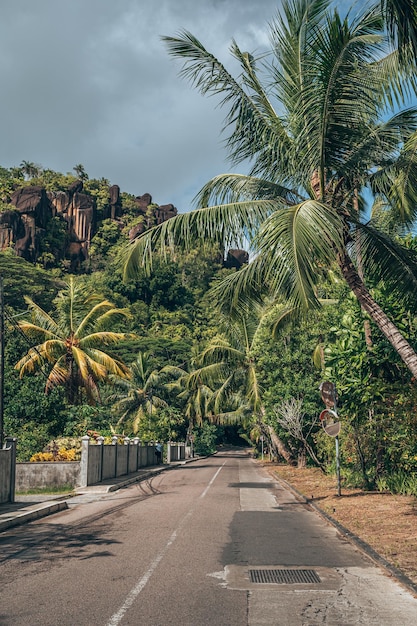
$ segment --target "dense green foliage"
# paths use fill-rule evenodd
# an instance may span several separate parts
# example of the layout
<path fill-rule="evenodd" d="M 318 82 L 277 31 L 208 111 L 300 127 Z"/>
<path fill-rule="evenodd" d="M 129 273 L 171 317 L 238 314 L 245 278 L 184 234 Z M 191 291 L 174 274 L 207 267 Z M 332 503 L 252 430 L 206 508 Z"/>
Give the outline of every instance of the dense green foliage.
<path fill-rule="evenodd" d="M 303 319 L 283 323 L 281 319 L 284 303 L 267 309 L 252 330 L 257 330 L 255 342 L 244 344 L 252 335 L 236 333 L 237 326 L 219 314 L 210 295 L 209 287 L 236 270 L 223 270 L 216 247 L 199 246 L 167 263 L 155 258 L 151 275 L 142 270 L 133 279 L 123 280 L 120 253 L 127 237 L 107 219 L 94 239 L 89 267 L 75 278 L 84 289 L 109 300 L 130 313 L 122 326 L 131 336 L 110 347 L 112 356 L 132 366 L 146 352 L 148 361 L 146 368 L 130 381 L 120 384 L 110 378 L 100 385 L 100 402 L 94 406 L 68 404 L 63 387 L 47 395 L 43 391 L 50 370 L 46 367 L 36 375 L 20 379 L 14 366 L 28 349 L 28 341 L 15 326 L 26 308 L 23 296 L 28 296 L 53 315 L 55 298 L 62 290 L 68 277 L 58 259 L 47 270 L 17 258 L 11 249 L 0 254 L 0 267 L 5 286 L 6 318 L 5 432 L 18 437 L 18 458 L 25 461 L 58 436 L 81 436 L 88 431 L 139 436 L 141 440 L 183 440 L 189 436 L 192 421 L 195 453 L 210 453 L 223 441 L 242 444 L 245 440 L 260 451 L 259 408 L 256 400 L 251 413 L 248 391 L 256 373 L 265 413 L 263 418 L 276 432 L 297 460 L 302 457 L 304 445 L 278 423 L 276 409 L 285 400 L 301 398 L 308 443 L 321 464 L 331 470 L 334 464 L 334 442 L 321 429 L 316 418 L 323 407 L 318 388 L 321 381 L 327 378 L 336 382 L 340 398 L 342 468 L 346 479 L 353 483 L 387 488 L 389 477 L 417 471 L 416 412 L 417 399 L 415 385 L 390 345 L 372 330 L 373 348 L 367 348 L 363 327 L 364 315 L 339 281 L 320 284 L 320 297 L 332 298 L 325 307 Z M 412 342 L 416 340 L 415 316 L 391 295 L 380 292 L 385 307 Z M 218 423 L 227 420 L 227 415 L 239 423 L 225 427 Z M 319 348 L 325 360 L 318 364 L 313 359 Z M 199 369 L 207 380 L 197 379 L 193 373 Z M 410 248 L 416 244 L 409 235 L 405 241 Z M 307 463 L 314 462 L 307 453 Z"/>
<path fill-rule="evenodd" d="M 143 440 L 187 440 L 199 454 L 209 454 L 223 442 L 246 442 L 297 463 L 316 463 L 327 471 L 334 470 L 334 439 L 325 433 L 317 418 L 323 407 L 319 387 L 323 379 L 334 382 L 338 391 L 342 471 L 345 481 L 365 486 L 410 491 L 417 473 L 417 382 L 414 378 L 417 337 L 415 288 L 417 239 L 411 234 L 404 235 L 417 215 L 415 161 L 417 110 L 392 111 L 392 104 L 400 108 L 415 85 L 415 24 L 407 25 L 399 2 L 387 1 L 353 19 L 331 11 L 325 0 L 287 2 L 272 26 L 274 61 L 260 70 L 260 60 L 232 45 L 232 55 L 242 68 L 237 81 L 189 32 L 166 40 L 171 53 L 185 60 L 183 73 L 204 92 L 220 94 L 229 110 L 227 147 L 234 164 L 251 160 L 250 176 L 224 175 L 211 180 L 198 195 L 201 209 L 149 230 L 130 250 L 130 271 L 123 272 L 128 231 L 139 224 L 153 225 L 152 205 L 144 215 L 138 215 L 132 195 L 121 192 L 122 218 L 109 220 L 109 180 L 90 178 L 81 163 L 74 166 L 74 173 L 60 174 L 26 161 L 11 169 L 0 168 L 1 210 L 13 210 L 7 199 L 16 187 L 35 184 L 52 191 L 66 190 L 78 177 L 97 205 L 97 227 L 88 260 L 76 269 L 79 288 L 128 312 L 128 317 L 113 330 L 127 334 L 109 347 L 109 359 L 122 360 L 131 375 L 127 380 L 113 375 L 103 362 L 92 403 L 73 406 L 63 386 L 43 390 L 52 368 L 45 357 L 40 370 L 20 380 L 14 367 L 31 346 L 17 329 L 17 321 L 25 311 L 25 295 L 43 309 L 47 328 L 62 327 L 58 306 L 70 268 L 60 254 L 66 237 L 62 221 L 52 218 L 46 226 L 36 266 L 16 257 L 12 248 L 0 253 L 0 272 L 4 279 L 6 308 L 5 432 L 19 438 L 18 455 L 22 461 L 60 435 L 78 437 L 90 431 L 138 436 Z M 223 269 L 223 251 L 240 243 L 252 247 L 253 261 L 241 271 Z M 400 50 L 384 58 L 388 40 L 401 44 Z M 369 220 L 366 198 L 371 192 L 376 202 Z M 272 85 L 259 82 L 269 71 Z M 149 239 L 156 248 L 149 254 Z"/>

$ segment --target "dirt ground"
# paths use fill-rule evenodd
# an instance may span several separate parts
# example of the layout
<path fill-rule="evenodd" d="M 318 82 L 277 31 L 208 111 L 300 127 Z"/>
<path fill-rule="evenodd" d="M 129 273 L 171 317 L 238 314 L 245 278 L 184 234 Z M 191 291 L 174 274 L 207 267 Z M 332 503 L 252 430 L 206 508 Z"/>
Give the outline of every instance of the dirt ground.
<path fill-rule="evenodd" d="M 275 476 L 283 479 L 324 512 L 365 542 L 387 561 L 406 575 L 413 583 L 417 584 L 417 498 L 376 492 L 369 492 L 342 487 L 340 498 L 337 494 L 337 485 L 336 478 L 324 475 L 320 470 L 315 468 L 299 469 L 274 463 L 264 462 L 264 467 Z"/>

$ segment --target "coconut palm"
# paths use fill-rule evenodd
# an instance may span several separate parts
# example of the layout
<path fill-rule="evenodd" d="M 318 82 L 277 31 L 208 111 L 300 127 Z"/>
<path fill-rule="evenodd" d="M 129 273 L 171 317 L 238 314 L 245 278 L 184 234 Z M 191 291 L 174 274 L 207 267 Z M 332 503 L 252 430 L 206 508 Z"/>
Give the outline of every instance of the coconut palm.
<path fill-rule="evenodd" d="M 76 164 L 73 168 L 73 170 L 78 178 L 83 181 L 87 181 L 89 177 L 86 171 L 84 166 L 81 164 Z"/>
<path fill-rule="evenodd" d="M 381 0 L 381 9 L 384 16 L 391 39 L 398 47 L 401 56 L 408 62 L 412 61 L 414 56 L 414 63 L 417 56 L 417 5 L 415 0 Z"/>
<path fill-rule="evenodd" d="M 25 298 L 32 319 L 18 321 L 20 329 L 29 339 L 37 342 L 15 366 L 20 372 L 20 377 L 41 370 L 46 366 L 52 365 L 47 378 L 45 393 L 50 392 L 54 387 L 64 385 L 69 404 L 77 404 L 81 403 L 84 392 L 89 403 L 94 403 L 99 400 L 98 383 L 105 380 L 110 373 L 126 378 L 130 375 L 129 370 L 123 363 L 109 355 L 105 349 L 109 345 L 114 344 L 125 338 L 127 334 L 108 330 L 111 325 L 127 316 L 126 310 L 114 308 L 108 300 L 101 300 L 99 296 L 88 294 L 71 276 L 66 287 L 60 292 L 56 301 L 56 309 L 54 313 L 49 314 L 29 298 Z"/>
<path fill-rule="evenodd" d="M 280 456 L 284 457 L 287 461 L 291 461 L 291 454 L 272 428 L 265 421 L 265 409 L 263 403 L 263 390 L 260 382 L 256 356 L 257 341 L 264 326 L 264 318 L 261 311 L 253 310 L 250 314 L 241 316 L 234 320 L 226 317 L 222 329 L 222 333 L 212 339 L 207 346 L 200 354 L 197 360 L 201 367 L 190 374 L 190 383 L 197 379 L 205 383 L 214 390 L 209 404 L 216 419 L 222 423 L 239 422 L 248 424 L 248 420 L 255 421 L 263 433 L 268 436 L 271 441 L 272 446 Z"/>
<path fill-rule="evenodd" d="M 417 376 L 417 354 L 373 298 L 372 286 L 382 280 L 406 303 L 415 305 L 417 281 L 417 256 L 397 243 L 366 219 L 366 193 L 382 199 L 406 226 L 415 221 L 417 206 L 417 110 L 408 108 L 389 114 L 390 107 L 405 102 L 415 84 L 415 74 L 402 72 L 396 54 L 385 55 L 389 41 L 379 6 L 366 8 L 359 16 L 342 18 L 337 11 L 330 11 L 328 0 L 286 0 L 270 27 L 271 53 L 258 59 L 231 43 L 231 54 L 242 70 L 236 79 L 191 33 L 184 31 L 177 37 L 164 37 L 171 55 L 184 61 L 182 75 L 204 94 L 218 95 L 228 111 L 224 127 L 231 130 L 226 143 L 232 163 L 250 162 L 250 175 L 223 174 L 208 182 L 197 197 L 199 209 L 178 216 L 152 229 L 132 243 L 127 253 L 126 274 L 134 274 L 139 265 L 151 266 L 154 250 L 167 255 L 174 245 L 189 249 L 195 240 L 212 240 L 226 248 L 238 245 L 250 247 L 253 260 L 246 268 L 230 276 L 216 291 L 222 301 L 240 305 L 266 287 L 274 296 L 283 295 L 297 308 L 317 307 L 316 283 L 323 270 L 336 266 L 362 306 L 390 342 L 413 374 Z"/>
<path fill-rule="evenodd" d="M 117 388 L 116 394 L 110 399 L 115 401 L 114 408 L 116 412 L 121 414 L 118 425 L 128 422 L 134 434 L 138 432 L 140 423 L 149 416 L 157 412 L 158 408 L 166 407 L 167 403 L 162 398 L 157 395 L 156 391 L 160 383 L 160 373 L 152 367 L 152 360 L 148 353 L 139 352 L 137 358 L 130 366 L 131 378 L 128 379 L 115 376 L 112 377 L 112 382 Z"/>
<path fill-rule="evenodd" d="M 42 166 L 32 162 L 25 160 L 23 160 L 20 165 L 21 172 L 22 172 L 27 180 L 33 179 L 38 176 L 42 173 Z"/>
<path fill-rule="evenodd" d="M 206 418 L 213 422 L 213 414 L 210 408 L 210 404 L 213 394 L 213 390 L 200 378 L 198 370 L 188 371 L 182 367 L 167 365 L 161 370 L 172 380 L 165 384 L 168 391 L 173 392 L 180 399 L 184 406 L 184 413 L 188 421 L 188 435 L 192 434 L 193 429 L 195 425 L 201 426 Z"/>

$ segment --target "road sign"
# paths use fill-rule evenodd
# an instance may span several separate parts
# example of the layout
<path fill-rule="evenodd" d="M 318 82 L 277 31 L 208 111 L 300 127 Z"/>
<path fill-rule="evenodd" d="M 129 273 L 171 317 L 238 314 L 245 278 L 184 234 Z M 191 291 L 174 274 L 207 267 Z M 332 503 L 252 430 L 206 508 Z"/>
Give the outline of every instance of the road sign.
<path fill-rule="evenodd" d="M 319 388 L 321 392 L 321 396 L 324 403 L 327 408 L 335 407 L 338 399 L 335 384 L 329 381 L 325 381 L 321 383 Z"/>
<path fill-rule="evenodd" d="M 330 409 L 324 409 L 320 414 L 319 418 L 322 426 L 324 430 L 329 436 L 336 437 L 339 435 L 341 426 L 338 416 L 336 412 Z"/>

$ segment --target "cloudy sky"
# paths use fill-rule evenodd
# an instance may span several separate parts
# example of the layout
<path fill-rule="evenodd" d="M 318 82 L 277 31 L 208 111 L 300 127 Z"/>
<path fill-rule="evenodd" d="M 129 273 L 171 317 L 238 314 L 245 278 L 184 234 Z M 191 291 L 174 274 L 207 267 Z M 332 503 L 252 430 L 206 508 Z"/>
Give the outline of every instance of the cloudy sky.
<path fill-rule="evenodd" d="M 64 173 L 71 172 L 74 165 L 82 163 L 91 178 L 105 177 L 125 191 L 138 196 L 148 192 L 158 204 L 172 203 L 181 211 L 190 210 L 192 198 L 206 181 L 216 174 L 230 171 L 220 133 L 225 110 L 216 109 L 216 100 L 202 96 L 178 76 L 179 64 L 169 56 L 161 40 L 162 35 L 174 36 L 182 29 L 188 29 L 212 52 L 225 63 L 231 62 L 228 49 L 233 37 L 244 51 L 260 51 L 267 43 L 267 24 L 277 13 L 279 0 L 112 0 L 1 0 L 0 43 L 0 166 L 7 167 L 18 166 L 24 159 Z"/>

